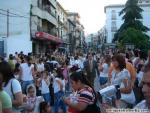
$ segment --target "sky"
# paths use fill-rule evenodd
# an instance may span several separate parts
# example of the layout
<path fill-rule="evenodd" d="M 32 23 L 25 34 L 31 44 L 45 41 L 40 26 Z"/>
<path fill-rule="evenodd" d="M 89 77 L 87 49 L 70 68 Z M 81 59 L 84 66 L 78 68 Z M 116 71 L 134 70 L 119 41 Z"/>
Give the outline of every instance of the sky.
<path fill-rule="evenodd" d="M 85 34 L 87 35 L 91 33 L 95 33 L 102 28 L 105 24 L 105 19 L 104 6 L 106 6 L 112 4 L 123 4 L 127 1 L 125 0 L 57 0 L 63 7 L 65 10 L 73 12 L 77 12 L 79 13 L 81 18 L 80 19 L 81 25 L 82 23 L 85 28 Z"/>

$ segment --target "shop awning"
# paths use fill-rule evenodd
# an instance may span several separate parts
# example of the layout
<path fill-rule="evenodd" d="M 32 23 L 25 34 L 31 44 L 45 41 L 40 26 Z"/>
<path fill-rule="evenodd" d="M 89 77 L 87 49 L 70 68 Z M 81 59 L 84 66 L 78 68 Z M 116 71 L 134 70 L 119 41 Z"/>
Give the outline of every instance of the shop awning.
<path fill-rule="evenodd" d="M 44 32 L 36 32 L 35 34 L 36 38 L 43 40 L 47 40 L 57 43 L 63 43 L 63 41 L 59 38 Z"/>

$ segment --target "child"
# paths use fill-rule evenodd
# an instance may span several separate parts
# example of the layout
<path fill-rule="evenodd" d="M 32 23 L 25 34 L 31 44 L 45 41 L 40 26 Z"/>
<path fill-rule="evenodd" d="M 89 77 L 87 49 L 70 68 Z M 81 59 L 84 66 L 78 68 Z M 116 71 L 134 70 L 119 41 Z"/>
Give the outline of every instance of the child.
<path fill-rule="evenodd" d="M 50 103 L 50 90 L 49 92 L 50 79 L 48 71 L 44 71 L 42 76 L 41 89 L 41 93 L 43 97 L 46 102 Z"/>
<path fill-rule="evenodd" d="M 50 106 L 47 102 L 41 102 L 39 107 L 40 109 L 40 113 L 52 113 L 52 110 Z"/>
<path fill-rule="evenodd" d="M 28 86 L 27 87 L 27 92 L 26 90 L 27 94 L 26 101 L 25 113 L 39 113 L 38 107 L 39 109 L 39 103 L 45 100 L 41 97 L 42 96 L 36 97 L 36 89 L 34 85 L 32 84 Z"/>

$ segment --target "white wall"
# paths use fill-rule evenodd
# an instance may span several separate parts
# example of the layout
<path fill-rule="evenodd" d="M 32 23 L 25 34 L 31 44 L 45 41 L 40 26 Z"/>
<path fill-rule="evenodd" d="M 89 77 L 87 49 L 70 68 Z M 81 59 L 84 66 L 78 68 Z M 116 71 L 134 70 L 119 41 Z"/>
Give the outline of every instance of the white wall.
<path fill-rule="evenodd" d="M 9 28 L 9 38 L 8 36 L 5 40 L 5 44 L 6 43 L 4 48 L 7 55 L 11 53 L 23 51 L 25 53 L 32 52 L 32 42 L 30 40 L 30 12 L 31 0 L 1 0 L 0 4 L 0 8 L 5 10 L 9 9 Z M 5 15 L 0 15 L 1 16 L 0 28 L 1 26 L 0 33 L 0 37 L 6 37 L 7 35 L 7 16 Z M 1 10 L 2 13 L 7 14 L 6 12 L 2 12 Z M 15 17 L 10 17 L 12 16 L 17 16 Z M 18 15 L 13 15 L 16 14 Z M 15 14 L 12 14 L 13 13 Z"/>

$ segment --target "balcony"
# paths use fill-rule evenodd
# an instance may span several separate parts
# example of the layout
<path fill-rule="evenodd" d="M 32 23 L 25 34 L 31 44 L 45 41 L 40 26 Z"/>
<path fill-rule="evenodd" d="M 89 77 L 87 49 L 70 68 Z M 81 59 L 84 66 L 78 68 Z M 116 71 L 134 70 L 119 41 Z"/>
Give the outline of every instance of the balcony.
<path fill-rule="evenodd" d="M 49 6 L 44 6 L 44 8 L 43 6 L 41 10 L 41 7 L 33 7 L 31 10 L 33 16 L 38 16 L 39 18 L 44 19 L 48 21 L 53 24 L 53 25 L 58 26 L 58 24 L 56 18 L 56 14 L 55 16 L 54 12 L 52 12 Z"/>

